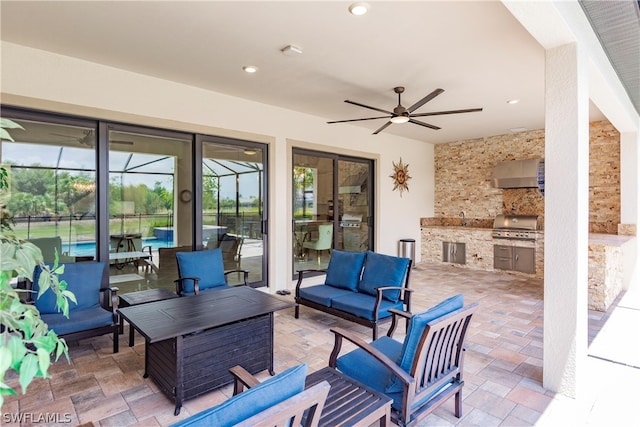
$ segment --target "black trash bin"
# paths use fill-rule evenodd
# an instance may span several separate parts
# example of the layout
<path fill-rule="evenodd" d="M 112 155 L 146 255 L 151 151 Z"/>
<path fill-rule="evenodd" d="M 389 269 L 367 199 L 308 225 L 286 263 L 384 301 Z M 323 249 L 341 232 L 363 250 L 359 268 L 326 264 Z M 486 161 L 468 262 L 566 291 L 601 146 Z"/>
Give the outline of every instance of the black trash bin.
<path fill-rule="evenodd" d="M 415 239 L 402 239 L 399 241 L 398 254 L 399 257 L 408 258 L 412 259 L 412 268 L 415 268 Z"/>

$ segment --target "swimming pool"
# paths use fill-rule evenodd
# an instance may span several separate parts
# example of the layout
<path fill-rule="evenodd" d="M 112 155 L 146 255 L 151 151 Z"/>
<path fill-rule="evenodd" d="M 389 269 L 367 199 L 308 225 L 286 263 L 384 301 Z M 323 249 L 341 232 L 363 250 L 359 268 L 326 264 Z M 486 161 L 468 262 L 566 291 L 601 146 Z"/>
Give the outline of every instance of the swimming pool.
<path fill-rule="evenodd" d="M 78 242 L 69 244 L 62 243 L 62 250 L 72 256 L 95 256 L 96 252 L 96 246 L 95 242 Z M 142 239 L 142 246 L 151 246 L 152 251 L 156 251 L 160 248 L 172 247 L 173 246 L 172 242 L 161 240 L 154 238 Z"/>

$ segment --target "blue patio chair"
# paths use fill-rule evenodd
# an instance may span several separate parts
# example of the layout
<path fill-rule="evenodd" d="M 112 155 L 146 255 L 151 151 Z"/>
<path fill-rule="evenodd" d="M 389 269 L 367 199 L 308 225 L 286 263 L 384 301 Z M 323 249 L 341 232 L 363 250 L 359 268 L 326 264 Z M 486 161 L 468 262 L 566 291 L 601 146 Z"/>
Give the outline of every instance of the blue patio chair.
<path fill-rule="evenodd" d="M 307 369 L 307 364 L 301 364 L 285 371 L 260 383 L 244 369 L 239 366 L 234 367 L 230 371 L 235 378 L 234 396 L 221 404 L 205 410 L 172 425 L 172 427 L 205 426 L 225 427 L 230 426 L 301 426 L 306 427 L 317 426 L 325 402 L 330 388 L 329 382 L 324 381 L 305 390 L 305 381 Z M 244 385 L 251 387 L 246 391 L 242 392 Z"/>
<path fill-rule="evenodd" d="M 394 319 L 388 335 L 368 343 L 352 333 L 339 328 L 332 329 L 335 335 L 335 343 L 329 362 L 330 366 L 382 393 L 393 399 L 391 417 L 394 422 L 401 426 L 413 425 L 455 394 L 455 416 L 460 418 L 462 414 L 462 404 L 464 341 L 471 318 L 477 307 L 476 303 L 463 308 L 463 295 L 457 295 L 442 302 L 424 313 L 413 315 L 393 309 Z M 408 331 L 403 343 L 390 338 L 395 329 L 396 317 L 410 318 Z M 360 347 L 338 358 L 343 339 L 350 341 Z"/>
<path fill-rule="evenodd" d="M 231 273 L 236 272 L 244 273 L 244 281 L 243 285 L 248 285 L 248 270 L 230 270 L 225 272 L 222 251 L 219 247 L 215 249 L 186 252 L 177 252 L 176 256 L 178 268 L 178 279 L 175 281 L 177 294 L 181 296 L 188 295 L 197 295 L 201 292 L 207 291 L 224 289 L 229 287 L 226 276 Z"/>
<path fill-rule="evenodd" d="M 53 330 L 67 341 L 74 341 L 95 336 L 111 333 L 113 337 L 113 352 L 117 353 L 119 349 L 118 340 L 119 332 L 117 287 L 103 286 L 108 280 L 105 263 L 101 262 L 89 261 L 91 262 L 72 263 L 64 264 L 64 273 L 60 275 L 58 279 L 67 281 L 67 289 L 75 295 L 78 304 L 69 301 L 69 318 L 65 317 L 56 307 L 56 295 L 52 292 L 44 292 L 40 298 L 35 300 L 35 306 L 39 311 L 44 322 Z M 36 295 L 39 290 L 38 282 L 42 270 L 36 267 L 33 280 L 29 285 Z"/>

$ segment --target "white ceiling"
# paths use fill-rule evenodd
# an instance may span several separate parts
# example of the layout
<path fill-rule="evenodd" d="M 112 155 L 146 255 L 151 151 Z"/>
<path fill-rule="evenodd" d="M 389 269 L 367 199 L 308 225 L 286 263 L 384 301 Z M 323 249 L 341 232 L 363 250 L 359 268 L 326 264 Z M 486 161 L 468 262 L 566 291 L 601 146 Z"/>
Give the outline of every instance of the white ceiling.
<path fill-rule="evenodd" d="M 412 124 L 394 124 L 383 131 L 432 143 L 440 143 L 484 136 L 506 134 L 513 128 L 540 129 L 544 127 L 544 50 L 498 1 L 370 1 L 370 13 L 359 17 L 348 14 L 349 2 L 339 1 L 117 2 L 1 1 L 1 38 L 6 41 L 49 51 L 318 116 L 324 121 L 380 116 L 378 112 L 344 103 L 346 99 L 390 111 L 398 103 L 393 87 L 404 86 L 403 105 L 407 108 L 438 87 L 446 91 L 414 112 L 419 113 L 482 107 L 483 112 L 419 118 L 443 129 L 433 130 Z M 303 53 L 297 56 L 284 56 L 280 50 L 289 43 L 302 47 Z M 355 123 L 374 131 L 386 122 L 381 119 Z M 252 76 L 243 72 L 242 65 L 257 65 L 260 71 Z M 602 119 L 601 113 L 592 105 L 592 120 Z M 506 104 L 509 99 L 520 99 L 517 105 Z M 350 126 L 346 124 L 326 124 L 330 126 Z"/>

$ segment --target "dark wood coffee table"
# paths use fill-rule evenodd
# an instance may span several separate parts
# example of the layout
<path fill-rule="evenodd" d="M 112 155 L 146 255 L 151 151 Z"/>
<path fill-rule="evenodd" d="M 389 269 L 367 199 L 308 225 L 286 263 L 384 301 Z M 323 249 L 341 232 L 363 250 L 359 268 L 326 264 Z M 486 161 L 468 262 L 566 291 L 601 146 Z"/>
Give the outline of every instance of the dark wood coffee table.
<path fill-rule="evenodd" d="M 170 299 L 180 297 L 175 293 L 163 288 L 156 289 L 151 289 L 123 294 L 119 295 L 119 307 L 121 308 Z M 134 344 L 134 328 L 130 326 L 129 335 L 129 345 L 131 348 Z M 123 318 L 120 316 L 120 332 L 123 332 Z"/>
<path fill-rule="evenodd" d="M 391 400 L 388 396 L 382 394 L 330 367 L 326 367 L 307 376 L 306 381 L 306 389 L 325 380 L 331 385 L 329 393 L 320 417 L 319 426 L 333 427 L 340 426 L 368 426 L 378 421 L 380 427 L 390 426 Z"/>
<path fill-rule="evenodd" d="M 126 307 L 118 310 L 121 316 L 145 338 L 145 377 L 150 376 L 167 395 L 175 401 L 175 415 L 179 414 L 183 401 L 203 394 L 234 381 L 228 369 L 239 364 L 252 374 L 268 369 L 273 376 L 274 312 L 295 306 L 295 302 L 285 300 L 246 286 L 239 286 L 222 290 Z"/>

